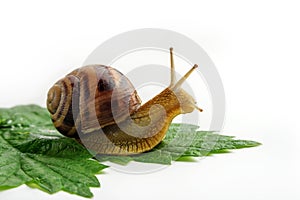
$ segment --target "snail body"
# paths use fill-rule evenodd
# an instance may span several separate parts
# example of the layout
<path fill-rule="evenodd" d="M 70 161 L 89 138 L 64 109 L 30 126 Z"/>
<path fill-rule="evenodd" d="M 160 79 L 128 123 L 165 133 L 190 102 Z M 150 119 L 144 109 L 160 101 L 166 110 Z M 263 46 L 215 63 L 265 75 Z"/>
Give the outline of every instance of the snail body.
<path fill-rule="evenodd" d="M 195 109 L 202 110 L 196 106 L 195 100 L 186 92 L 180 86 L 198 65 L 195 65 L 176 83 L 172 48 L 170 48 L 171 62 L 171 82 L 169 86 L 160 93 L 150 100 L 142 105 L 135 89 L 132 84 L 124 75 L 114 68 L 101 65 L 90 65 L 75 70 L 62 79 L 55 83 L 53 87 L 48 92 L 47 107 L 51 115 L 51 118 L 57 130 L 66 136 L 73 137 L 89 149 L 99 154 L 124 155 L 141 153 L 152 149 L 162 141 L 174 117 L 180 114 L 190 113 Z"/>

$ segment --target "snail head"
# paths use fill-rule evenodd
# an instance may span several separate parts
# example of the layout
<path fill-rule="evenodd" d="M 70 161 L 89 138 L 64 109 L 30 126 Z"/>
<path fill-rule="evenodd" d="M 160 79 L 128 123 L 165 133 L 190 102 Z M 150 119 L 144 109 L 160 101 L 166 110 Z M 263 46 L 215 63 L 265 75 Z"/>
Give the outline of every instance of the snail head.
<path fill-rule="evenodd" d="M 176 96 L 180 104 L 181 112 L 182 114 L 191 112 L 195 109 L 196 109 L 201 112 L 203 111 L 202 109 L 198 107 L 194 98 L 187 92 L 181 87 L 182 85 L 190 75 L 198 66 L 196 63 L 182 78 L 177 81 L 176 82 L 175 71 L 173 53 L 173 49 L 171 46 L 170 50 L 171 68 L 171 81 L 169 87 L 169 88 Z"/>

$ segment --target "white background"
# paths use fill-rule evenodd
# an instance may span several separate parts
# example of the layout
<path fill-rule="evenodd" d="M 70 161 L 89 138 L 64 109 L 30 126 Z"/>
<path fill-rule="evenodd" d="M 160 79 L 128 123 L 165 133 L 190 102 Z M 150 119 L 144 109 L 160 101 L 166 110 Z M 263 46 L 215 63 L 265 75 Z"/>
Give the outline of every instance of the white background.
<path fill-rule="evenodd" d="M 184 199 L 182 198 L 213 200 L 222 199 L 231 200 L 300 199 L 300 193 L 298 189 L 300 184 L 299 139 L 299 106 L 300 30 L 299 23 L 300 15 L 298 1 L 213 1 L 182 1 L 178 3 L 171 1 L 81 1 L 49 1 L 45 3 L 38 1 L 0 1 L 0 67 L 1 71 L 0 86 L 0 107 L 7 107 L 19 104 L 36 103 L 44 106 L 47 91 L 54 81 L 71 70 L 81 65 L 88 54 L 97 46 L 114 35 L 137 28 L 161 28 L 174 30 L 191 38 L 204 48 L 216 65 L 221 76 L 225 88 L 227 109 L 223 134 L 234 135 L 240 138 L 257 140 L 264 144 L 260 147 L 235 151 L 231 154 L 219 155 L 199 160 L 195 163 L 175 163 L 164 170 L 152 174 L 140 175 L 121 174 L 111 169 L 105 169 L 105 173 L 98 176 L 103 187 L 92 189 L 96 199 Z M 0 192 L 0 199 L 81 199 L 83 198 L 61 192 L 51 196 L 36 189 L 29 189 L 26 185 L 15 189 Z"/>

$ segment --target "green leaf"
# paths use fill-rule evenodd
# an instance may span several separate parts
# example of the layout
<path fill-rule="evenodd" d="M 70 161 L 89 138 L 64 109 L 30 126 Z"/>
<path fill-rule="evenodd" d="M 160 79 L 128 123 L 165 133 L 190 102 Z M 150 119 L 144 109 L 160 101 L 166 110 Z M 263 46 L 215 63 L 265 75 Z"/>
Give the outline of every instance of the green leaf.
<path fill-rule="evenodd" d="M 89 187 L 100 187 L 99 182 L 95 175 L 103 169 L 108 167 L 92 159 L 93 156 L 82 146 L 72 139 L 62 136 L 54 129 L 47 111 L 43 108 L 33 105 L 28 106 L 18 106 L 11 109 L 0 109 L 0 189 L 5 189 L 20 186 L 18 185 L 27 184 L 31 186 L 35 185 L 39 188 L 51 194 L 63 190 L 67 192 L 85 197 L 93 197 Z"/>
<path fill-rule="evenodd" d="M 254 141 L 246 140 L 236 140 L 233 136 L 228 136 L 220 135 L 213 131 L 198 131 L 199 127 L 194 125 L 184 124 L 180 124 L 172 123 L 163 141 L 151 151 L 139 155 L 129 156 L 97 156 L 97 159 L 103 162 L 108 161 L 119 164 L 124 165 L 131 161 L 150 163 L 166 164 L 170 164 L 174 161 L 191 161 L 193 157 L 201 157 L 210 155 L 218 153 L 227 153 L 231 150 L 245 148 L 253 147 L 261 145 L 260 143 Z"/>
<path fill-rule="evenodd" d="M 32 127 L 34 126 L 46 128 L 47 127 L 53 130 L 54 130 L 48 111 L 46 109 L 36 105 L 19 105 L 21 106 L 16 106 L 8 109 L 6 108 L 0 108 L 0 128 L 21 127 Z"/>
<path fill-rule="evenodd" d="M 92 159 L 93 155 L 74 140 L 63 136 L 53 127 L 48 111 L 44 108 L 34 105 L 17 106 L 9 109 L 0 109 L 0 190 L 18 186 L 25 183 L 30 186 L 33 186 L 50 193 L 54 193 L 61 190 L 86 197 L 93 197 L 89 187 L 99 187 L 100 185 L 97 179 L 94 175 L 101 170 L 107 167 Z M 191 162 L 196 157 L 200 157 L 218 153 L 226 153 L 234 149 L 253 147 L 260 145 L 260 143 L 247 140 L 237 140 L 231 136 L 220 135 L 212 131 L 200 131 L 198 126 L 186 124 L 171 124 L 167 134 L 163 141 L 152 150 L 142 154 L 131 156 L 96 156 L 100 162 L 108 161 L 123 165 L 133 161 L 147 163 L 155 163 L 169 165 L 174 161 Z"/>

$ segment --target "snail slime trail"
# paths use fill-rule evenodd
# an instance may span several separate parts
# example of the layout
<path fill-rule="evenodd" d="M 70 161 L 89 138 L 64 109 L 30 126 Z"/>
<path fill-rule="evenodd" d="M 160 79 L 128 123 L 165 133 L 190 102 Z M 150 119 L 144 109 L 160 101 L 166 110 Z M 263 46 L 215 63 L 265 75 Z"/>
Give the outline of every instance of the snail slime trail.
<path fill-rule="evenodd" d="M 90 65 L 82 67 L 71 72 L 54 84 L 48 93 L 47 107 L 51 115 L 51 118 L 56 129 L 65 136 L 74 138 L 91 150 L 99 154 L 122 155 L 136 154 L 151 150 L 163 140 L 171 122 L 177 115 L 182 114 L 189 113 L 196 109 L 202 112 L 201 108 L 197 107 L 196 103 L 192 96 L 182 89 L 181 86 L 188 77 L 198 66 L 195 64 L 180 80 L 176 81 L 173 54 L 173 49 L 170 47 L 171 78 L 170 85 L 152 99 L 142 105 L 139 97 L 131 82 L 118 70 L 108 66 L 100 65 Z"/>

